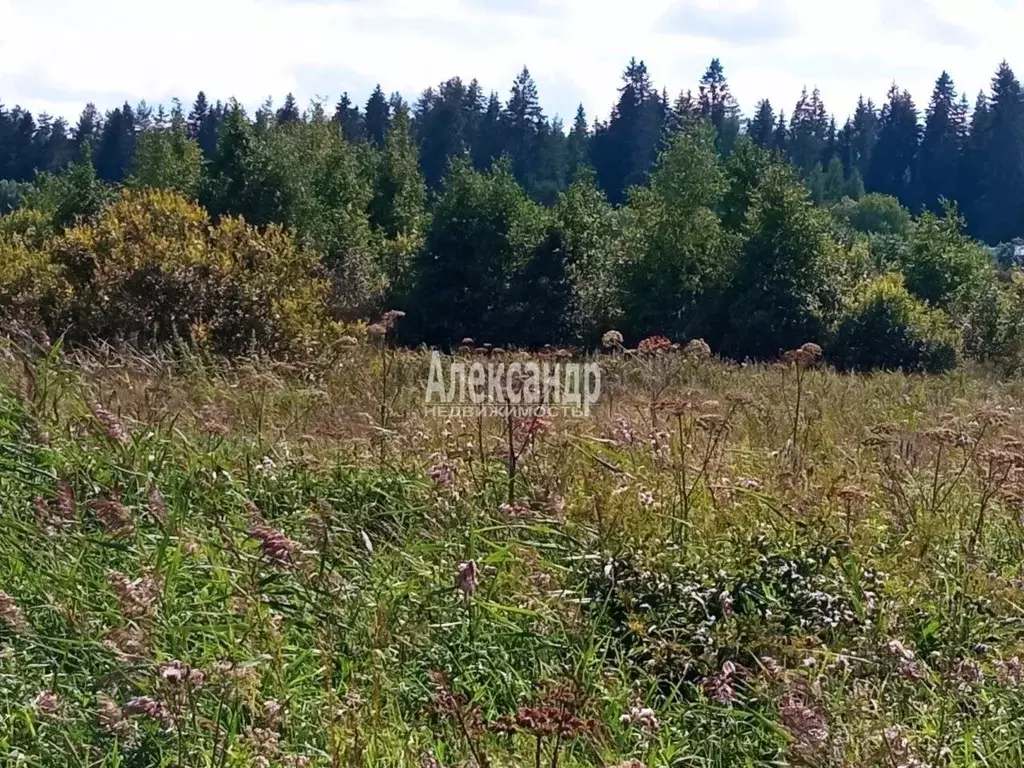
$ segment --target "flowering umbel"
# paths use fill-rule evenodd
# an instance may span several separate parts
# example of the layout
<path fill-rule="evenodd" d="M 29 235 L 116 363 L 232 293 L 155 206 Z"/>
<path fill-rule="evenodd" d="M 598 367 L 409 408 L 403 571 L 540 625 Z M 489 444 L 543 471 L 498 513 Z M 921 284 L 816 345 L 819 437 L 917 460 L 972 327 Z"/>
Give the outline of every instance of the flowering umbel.
<path fill-rule="evenodd" d="M 22 631 L 27 627 L 22 612 L 20 608 L 12 597 L 4 591 L 0 589 L 0 623 L 4 624 L 9 628 L 15 631 Z"/>

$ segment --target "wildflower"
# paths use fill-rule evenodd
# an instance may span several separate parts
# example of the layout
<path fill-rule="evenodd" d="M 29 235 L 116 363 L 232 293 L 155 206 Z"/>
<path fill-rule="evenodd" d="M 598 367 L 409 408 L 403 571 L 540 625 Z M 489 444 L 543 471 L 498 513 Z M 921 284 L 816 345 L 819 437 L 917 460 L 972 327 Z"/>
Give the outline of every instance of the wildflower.
<path fill-rule="evenodd" d="M 1018 687 L 1024 684 L 1024 667 L 1019 657 L 1016 656 L 1008 661 L 1000 661 L 996 663 L 997 678 L 1000 684 L 1009 687 Z"/>
<path fill-rule="evenodd" d="M 441 765 L 432 753 L 428 751 L 420 754 L 419 761 L 419 768 L 441 768 Z"/>
<path fill-rule="evenodd" d="M 830 732 L 824 715 L 808 703 L 801 693 L 789 693 L 781 700 L 779 710 L 780 723 L 793 739 L 792 747 L 796 754 L 804 758 L 812 758 L 824 749 L 830 737 Z"/>
<path fill-rule="evenodd" d="M 606 349 L 621 349 L 623 345 L 623 336 L 618 330 L 609 330 L 602 335 L 602 346 Z"/>
<path fill-rule="evenodd" d="M 38 712 L 43 715 L 52 716 L 57 714 L 60 706 L 60 701 L 56 692 L 50 691 L 42 691 L 36 697 L 34 701 L 34 705 Z"/>
<path fill-rule="evenodd" d="M 156 605 L 162 594 L 163 584 L 161 579 L 151 576 L 148 572 L 144 572 L 139 578 L 131 580 L 123 573 L 114 571 L 107 574 L 108 584 L 115 595 L 121 612 L 126 618 L 135 620 L 156 617 Z"/>
<path fill-rule="evenodd" d="M 651 509 L 657 506 L 654 495 L 651 491 L 642 491 L 638 493 L 638 500 L 644 509 Z"/>
<path fill-rule="evenodd" d="M 380 319 L 380 323 L 385 329 L 390 330 L 394 328 L 398 320 L 406 316 L 405 312 L 397 310 L 391 310 L 384 313 Z"/>
<path fill-rule="evenodd" d="M 374 548 L 371 540 L 369 536 L 365 531 L 361 530 L 360 532 L 361 536 L 361 540 L 368 554 L 372 556 L 374 552 Z"/>
<path fill-rule="evenodd" d="M 130 511 L 120 501 L 115 494 L 114 498 L 93 500 L 88 505 L 93 512 L 102 527 L 116 537 L 122 537 L 127 536 L 134 532 L 134 520 Z"/>
<path fill-rule="evenodd" d="M 168 518 L 166 502 L 161 490 L 155 485 L 151 485 L 147 494 L 148 508 L 150 515 L 160 523 L 165 524 Z"/>
<path fill-rule="evenodd" d="M 806 343 L 798 349 L 788 351 L 783 354 L 782 361 L 786 364 L 808 367 L 812 367 L 816 365 L 820 362 L 822 355 L 822 350 L 819 345 L 812 343 Z"/>
<path fill-rule="evenodd" d="M 133 742 L 134 733 L 131 724 L 126 718 L 126 714 L 111 697 L 101 694 L 97 698 L 97 719 L 100 727 L 112 735 L 116 736 L 123 741 Z"/>
<path fill-rule="evenodd" d="M 637 349 L 640 353 L 645 354 L 653 355 L 671 351 L 674 347 L 673 343 L 668 338 L 660 336 L 653 336 L 643 339 L 639 344 Z"/>
<path fill-rule="evenodd" d="M 230 431 L 221 412 L 213 406 L 204 406 L 199 413 L 199 427 L 202 432 L 209 435 L 221 437 L 226 436 Z"/>
<path fill-rule="evenodd" d="M 12 597 L 4 591 L 0 589 L 0 623 L 6 624 L 11 630 L 18 631 L 23 631 L 27 626 L 20 608 Z"/>
<path fill-rule="evenodd" d="M 121 660 L 128 661 L 141 658 L 147 655 L 149 647 L 149 636 L 144 630 L 135 626 L 128 626 L 111 631 L 103 644 Z"/>
<path fill-rule="evenodd" d="M 138 696 L 130 699 L 126 703 L 123 710 L 127 715 L 137 715 L 161 722 L 166 722 L 169 718 L 169 714 L 165 706 L 157 700 L 148 696 Z"/>
<path fill-rule="evenodd" d="M 660 724 L 655 712 L 651 708 L 634 705 L 625 713 L 620 718 L 620 723 L 625 726 L 630 727 L 635 727 L 650 734 L 658 731 Z"/>
<path fill-rule="evenodd" d="M 950 675 L 950 681 L 958 690 L 965 691 L 976 685 L 980 684 L 984 682 L 984 674 L 982 668 L 977 662 L 967 659 L 962 659 L 955 664 Z"/>
<path fill-rule="evenodd" d="M 173 686 L 184 686 L 192 688 L 199 688 L 205 683 L 206 677 L 204 673 L 200 670 L 195 669 L 180 661 L 174 660 L 161 665 L 160 672 L 162 678 Z"/>
<path fill-rule="evenodd" d="M 255 727 L 246 727 L 245 740 L 250 746 L 255 757 L 252 765 L 269 766 L 278 754 L 279 733 L 271 729 Z"/>
<path fill-rule="evenodd" d="M 519 504 L 506 504 L 508 503 L 500 505 L 499 509 L 502 513 L 511 518 L 521 518 L 530 517 L 532 514 L 532 510 L 527 506 Z"/>
<path fill-rule="evenodd" d="M 348 335 L 343 335 L 337 339 L 338 345 L 344 347 L 352 347 L 358 345 L 358 340 L 352 336 Z"/>
<path fill-rule="evenodd" d="M 735 701 L 736 696 L 733 684 L 733 680 L 739 670 L 733 662 L 727 661 L 722 666 L 720 672 L 705 679 L 702 685 L 703 690 L 706 696 L 719 704 L 728 705 Z"/>
<path fill-rule="evenodd" d="M 261 551 L 264 558 L 269 564 L 284 567 L 289 567 L 295 565 L 295 556 L 299 547 L 298 543 L 290 539 L 282 532 L 267 525 L 255 505 L 249 503 L 250 517 L 250 527 L 249 536 L 259 542 Z"/>
<path fill-rule="evenodd" d="M 67 481 L 61 480 L 57 482 L 57 511 L 60 517 L 71 522 L 76 516 L 76 505 L 74 489 Z"/>
<path fill-rule="evenodd" d="M 264 456 L 260 463 L 254 468 L 258 473 L 269 476 L 274 474 L 276 470 L 276 463 L 268 456 Z"/>
<path fill-rule="evenodd" d="M 455 580 L 455 585 L 458 590 L 462 592 L 463 596 L 467 599 L 477 590 L 479 581 L 479 571 L 475 561 L 468 561 L 459 564 Z"/>
<path fill-rule="evenodd" d="M 375 323 L 368 326 L 366 330 L 368 335 L 375 340 L 382 340 L 387 335 L 388 329 L 382 324 Z"/>
<path fill-rule="evenodd" d="M 272 723 L 276 721 L 282 709 L 281 705 L 278 701 L 271 699 L 263 702 L 263 709 L 268 721 Z"/>
<path fill-rule="evenodd" d="M 702 339 L 694 339 L 687 343 L 683 350 L 684 355 L 688 358 L 695 361 L 700 361 L 709 359 L 712 354 L 710 346 Z"/>
<path fill-rule="evenodd" d="M 611 434 L 611 438 L 615 443 L 617 447 L 624 448 L 637 444 L 639 440 L 629 419 L 623 416 L 616 417 L 616 423 Z"/>
<path fill-rule="evenodd" d="M 639 760 L 635 759 L 631 759 L 612 767 L 615 768 L 647 768 L 646 764 Z"/>
<path fill-rule="evenodd" d="M 439 488 L 450 488 L 454 482 L 455 476 L 455 471 L 453 467 L 446 462 L 442 461 L 433 466 L 428 470 L 427 475 Z"/>
<path fill-rule="evenodd" d="M 120 422 L 114 415 L 99 404 L 92 404 L 90 409 L 94 417 L 104 428 L 106 435 L 113 441 L 123 445 L 128 445 L 131 441 L 123 426 Z"/>

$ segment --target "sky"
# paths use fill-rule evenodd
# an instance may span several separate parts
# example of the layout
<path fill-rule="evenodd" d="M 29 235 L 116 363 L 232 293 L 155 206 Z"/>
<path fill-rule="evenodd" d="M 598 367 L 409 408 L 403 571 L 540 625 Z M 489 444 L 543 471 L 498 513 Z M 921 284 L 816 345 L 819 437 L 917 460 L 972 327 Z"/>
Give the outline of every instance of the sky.
<path fill-rule="evenodd" d="M 332 106 L 344 90 L 362 104 L 377 83 L 413 102 L 422 90 L 450 77 L 477 78 L 485 91 L 497 90 L 504 100 L 514 76 L 527 65 L 537 83 L 544 112 L 570 123 L 580 102 L 591 119 L 608 116 L 625 66 L 633 56 L 646 62 L 654 83 L 674 95 L 697 84 L 711 58 L 720 57 L 734 96 L 748 117 L 761 97 L 790 112 L 803 87 L 820 89 L 827 108 L 843 123 L 861 93 L 880 104 L 893 81 L 910 91 L 923 111 L 939 72 L 947 70 L 972 102 L 1004 58 L 1024 77 L 1024 0 L 635 0 L 614 3 L 609 0 L 92 0 L 0 0 L 0 102 L 75 120 L 88 100 L 104 111 L 126 102 L 168 103 L 175 95 L 188 105 L 201 88 L 212 100 L 234 97 L 251 109 L 270 97 L 279 105 L 290 91 L 305 105 L 317 97 Z"/>

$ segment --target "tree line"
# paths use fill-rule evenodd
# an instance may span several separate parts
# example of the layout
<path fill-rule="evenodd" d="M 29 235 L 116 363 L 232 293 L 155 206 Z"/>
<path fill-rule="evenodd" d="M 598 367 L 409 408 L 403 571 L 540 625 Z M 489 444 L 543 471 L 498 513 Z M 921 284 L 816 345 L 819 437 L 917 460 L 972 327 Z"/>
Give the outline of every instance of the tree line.
<path fill-rule="evenodd" d="M 119 338 L 142 344 L 185 338 L 228 354 L 252 347 L 295 355 L 390 307 L 408 313 L 395 331 L 403 342 L 456 346 L 466 337 L 502 345 L 595 344 L 613 327 L 633 342 L 652 335 L 706 339 L 716 351 L 737 359 L 771 359 L 806 342 L 820 343 L 839 367 L 944 370 L 968 355 L 1015 368 L 1024 348 L 1024 293 L 1011 246 L 996 260 L 973 236 L 1008 243 L 1024 229 L 1024 105 L 1019 84 L 1005 63 L 972 113 L 944 73 L 922 123 L 910 95 L 894 87 L 880 110 L 864 99 L 841 129 L 815 92 L 803 93 L 789 118 L 766 101 L 744 122 L 717 59 L 695 90 L 671 99 L 654 87 L 644 63 L 631 60 L 610 118 L 589 125 L 581 107 L 568 133 L 541 110 L 535 82 L 524 68 L 505 102 L 455 78 L 425 92 L 413 106 L 377 87 L 362 109 L 344 94 L 332 110 L 317 102 L 302 110 L 290 95 L 279 108 L 267 102 L 251 115 L 236 101 L 211 103 L 201 93 L 190 109 L 124 105 L 102 117 L 88 106 L 75 127 L 16 108 L 2 113 L 0 220 L 0 314 L 76 340 Z"/>
<path fill-rule="evenodd" d="M 818 90 L 804 91 L 789 112 L 766 99 L 758 102 L 750 119 L 744 118 L 731 92 L 720 60 L 714 59 L 696 87 L 671 98 L 666 90 L 657 90 L 643 61 L 631 60 L 623 73 L 619 96 L 608 118 L 589 123 L 581 104 L 568 131 L 559 118 L 549 119 L 541 108 L 537 86 L 526 67 L 515 79 L 504 103 L 497 93 L 485 94 L 478 82 L 455 77 L 425 90 L 413 106 L 378 86 L 361 108 L 343 93 L 330 117 L 347 140 L 382 148 L 393 121 L 400 115 L 409 120 L 420 170 L 429 190 L 439 189 L 451 158 L 469 157 L 478 170 L 487 170 L 498 157 L 509 156 L 515 178 L 533 199 L 550 206 L 585 164 L 595 169 L 597 184 L 613 205 L 624 203 L 629 187 L 645 184 L 659 152 L 683 125 L 696 119 L 708 119 L 717 131 L 716 148 L 727 158 L 740 135 L 789 159 L 818 201 L 826 203 L 871 192 L 892 195 L 912 211 L 941 211 L 943 199 L 957 202 L 971 235 L 994 245 L 1024 235 L 1024 99 L 1019 81 L 1005 61 L 994 74 L 990 93 L 979 93 L 972 105 L 945 71 L 939 76 L 923 115 L 908 92 L 893 84 L 882 106 L 863 96 L 842 126 L 825 106 Z M 201 91 L 186 116 L 177 102 L 168 115 L 162 107 L 126 104 L 103 115 L 89 103 L 74 126 L 45 114 L 36 120 L 28 109 L 0 107 L 0 179 L 28 183 L 38 171 L 59 172 L 80 155 L 83 144 L 91 144 L 98 177 L 109 183 L 122 183 L 132 172 L 136 146 L 145 134 L 162 129 L 177 116 L 208 163 L 216 154 L 219 134 L 233 107 L 230 103 L 211 103 Z M 269 100 L 256 111 L 253 122 L 263 127 L 308 119 L 291 94 L 277 110 Z M 7 185 L 0 205 L 10 205 L 17 188 Z"/>

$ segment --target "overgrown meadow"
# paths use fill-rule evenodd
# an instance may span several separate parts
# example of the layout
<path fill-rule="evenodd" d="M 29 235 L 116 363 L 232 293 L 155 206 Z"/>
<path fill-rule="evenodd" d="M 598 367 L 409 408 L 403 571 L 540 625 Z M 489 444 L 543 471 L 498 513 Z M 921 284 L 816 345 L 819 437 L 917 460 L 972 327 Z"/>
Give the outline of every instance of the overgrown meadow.
<path fill-rule="evenodd" d="M 780 364 L 740 366 L 659 343 L 601 354 L 602 398 L 588 418 L 436 420 L 422 414 L 429 355 L 358 337 L 327 363 L 288 366 L 254 358 L 221 363 L 194 353 L 170 357 L 8 343 L 0 372 L 0 763 L 27 766 L 389 766 L 502 768 L 516 766 L 1014 766 L 1022 764 L 1024 549 L 1024 413 L 1019 406 L 1022 385 L 964 371 L 937 376 L 839 374 L 822 366 L 813 345 L 792 352 Z M 516 353 L 465 349 L 459 356 L 515 359 Z"/>

